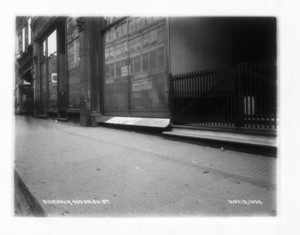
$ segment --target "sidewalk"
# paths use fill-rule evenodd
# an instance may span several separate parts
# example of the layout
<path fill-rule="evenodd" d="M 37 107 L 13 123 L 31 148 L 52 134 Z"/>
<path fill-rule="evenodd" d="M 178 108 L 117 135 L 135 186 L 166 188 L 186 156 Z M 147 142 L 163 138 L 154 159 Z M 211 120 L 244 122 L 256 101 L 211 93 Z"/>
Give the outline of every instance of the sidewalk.
<path fill-rule="evenodd" d="M 60 123 L 54 121 L 28 118 L 16 116 L 15 169 L 23 182 L 48 216 L 202 216 L 247 216 L 251 215 L 266 216 L 276 216 L 276 158 L 255 155 L 201 146 L 164 139 L 162 136 L 144 134 L 104 127 L 88 128 L 69 123 Z"/>

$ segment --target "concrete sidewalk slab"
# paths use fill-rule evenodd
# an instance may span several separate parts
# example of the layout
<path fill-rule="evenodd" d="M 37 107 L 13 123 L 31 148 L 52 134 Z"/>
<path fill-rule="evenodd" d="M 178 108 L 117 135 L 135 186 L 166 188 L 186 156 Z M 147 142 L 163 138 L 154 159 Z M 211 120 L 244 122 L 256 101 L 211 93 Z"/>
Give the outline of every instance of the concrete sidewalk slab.
<path fill-rule="evenodd" d="M 178 215 L 224 216 L 265 216 L 276 215 L 275 206 L 276 208 L 276 193 L 266 194 L 266 189 L 258 187 L 250 183 L 238 181 L 232 178 L 227 178 L 203 188 L 197 195 L 189 195 L 156 211 L 157 215 Z M 264 207 L 259 203 L 264 202 Z"/>
<path fill-rule="evenodd" d="M 249 154 L 206 147 L 175 141 L 167 140 L 158 135 L 150 135 L 102 127 L 96 128 L 84 128 L 68 123 L 59 123 L 47 120 L 16 118 L 15 169 L 48 216 L 165 216 L 194 215 L 198 216 L 255 215 L 266 215 L 273 216 L 276 212 L 276 173 L 276 158 L 270 158 Z M 230 199 L 235 200 L 261 200 L 261 205 L 248 205 L 245 210 L 245 205 L 227 205 Z"/>

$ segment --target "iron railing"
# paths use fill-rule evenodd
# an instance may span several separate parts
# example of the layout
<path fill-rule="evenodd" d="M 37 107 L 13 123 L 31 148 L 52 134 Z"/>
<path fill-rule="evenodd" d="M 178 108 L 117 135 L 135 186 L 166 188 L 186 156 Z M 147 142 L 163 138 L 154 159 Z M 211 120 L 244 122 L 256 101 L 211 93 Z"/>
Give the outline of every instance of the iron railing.
<path fill-rule="evenodd" d="M 226 127 L 236 129 L 263 129 L 276 130 L 277 126 L 277 104 L 276 99 L 277 95 L 276 72 L 276 62 L 273 60 L 264 60 L 237 64 L 223 68 L 207 69 L 190 73 L 174 75 L 170 75 L 170 98 L 171 121 L 173 124 L 186 125 L 193 125 L 211 127 Z"/>

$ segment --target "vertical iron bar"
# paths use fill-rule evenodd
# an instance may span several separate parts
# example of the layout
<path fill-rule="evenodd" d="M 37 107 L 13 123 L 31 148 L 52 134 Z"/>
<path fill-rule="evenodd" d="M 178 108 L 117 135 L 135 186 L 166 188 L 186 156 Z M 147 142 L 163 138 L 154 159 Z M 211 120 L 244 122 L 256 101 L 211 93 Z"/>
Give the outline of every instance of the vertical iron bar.
<path fill-rule="evenodd" d="M 264 106 L 262 90 L 261 84 L 263 80 L 262 81 L 261 72 L 261 61 L 255 63 L 255 74 L 257 82 L 258 100 L 257 105 L 259 110 L 258 110 L 259 112 L 257 116 L 257 123 L 256 127 L 260 129 L 261 129 L 261 119 L 264 115 Z"/>
<path fill-rule="evenodd" d="M 252 128 L 256 128 L 258 116 L 258 104 L 259 100 L 258 93 L 258 89 L 257 76 L 256 71 L 255 64 L 256 63 L 252 62 L 249 67 L 250 78 L 253 85 L 252 84 L 252 89 L 254 96 L 254 103 L 255 111 L 253 116 L 252 117 L 253 122 L 252 127 Z"/>
<path fill-rule="evenodd" d="M 199 110 L 199 124 L 202 124 L 203 120 L 203 71 L 200 71 L 198 76 L 199 82 L 199 105 L 200 103 Z"/>
<path fill-rule="evenodd" d="M 272 121 L 273 117 L 272 113 L 273 107 L 273 98 L 274 94 L 273 87 L 274 76 L 273 73 L 273 69 L 271 61 L 267 61 L 267 68 L 266 68 L 268 72 L 268 88 L 267 88 L 269 91 L 269 99 L 268 104 L 269 108 L 269 112 L 268 117 L 269 115 L 269 120 L 268 125 L 269 129 L 273 129 Z"/>
<path fill-rule="evenodd" d="M 274 115 L 274 128 L 277 129 L 277 98 L 278 100 L 277 93 L 277 71 L 276 60 L 274 61 L 272 61 L 272 70 L 274 74 L 272 79 L 273 81 L 274 97 L 273 95 L 274 103 L 273 109 Z"/>
<path fill-rule="evenodd" d="M 208 125 L 211 125 L 211 71 L 209 68 L 208 73 L 207 79 L 208 91 Z"/>
<path fill-rule="evenodd" d="M 173 105 L 173 79 L 171 74 L 169 72 L 169 102 L 170 118 L 170 123 L 173 123 L 173 115 L 174 111 L 172 110 L 174 110 Z"/>
<path fill-rule="evenodd" d="M 208 125 L 208 84 L 207 86 L 208 81 L 207 81 L 208 79 L 207 70 L 205 70 L 205 81 L 204 79 L 205 87 L 205 125 Z"/>
<path fill-rule="evenodd" d="M 186 125 L 187 121 L 188 113 L 188 109 L 186 108 L 188 104 L 187 99 L 187 88 L 186 81 L 187 83 L 188 73 L 187 75 L 184 79 L 183 81 L 184 93 L 184 107 L 182 107 L 186 109 L 185 110 L 183 113 L 184 117 L 184 122 Z"/>
<path fill-rule="evenodd" d="M 224 99 L 228 98 L 226 96 L 226 94 L 225 89 L 227 81 L 226 75 L 225 77 L 224 74 L 227 75 L 223 72 L 225 71 L 223 70 L 221 71 L 220 72 L 220 82 L 219 80 L 220 88 L 219 90 L 220 92 L 219 104 L 220 102 L 219 108 L 219 112 L 220 122 L 222 126 L 226 126 L 226 119 L 224 113 L 225 104 Z"/>
<path fill-rule="evenodd" d="M 225 81 L 228 82 L 225 80 L 224 73 L 224 69 L 222 69 L 219 73 L 218 77 L 219 77 L 219 95 L 219 102 L 218 100 L 219 106 L 219 110 L 218 114 L 221 126 L 225 126 L 225 119 L 223 110 L 224 108 L 224 99 L 226 99 L 225 87 Z"/>
<path fill-rule="evenodd" d="M 193 119 L 193 124 L 197 123 L 196 122 L 196 110 L 197 104 L 196 100 L 197 101 L 195 96 L 196 92 L 195 93 L 196 82 L 195 77 L 196 75 L 194 71 L 193 73 L 193 82 L 192 91 L 193 103 L 192 107 Z"/>
<path fill-rule="evenodd" d="M 218 67 L 215 71 L 215 112 L 216 124 L 218 127 L 220 123 L 219 114 L 218 116 L 219 106 L 219 99 L 220 95 L 219 82 L 219 70 Z"/>
<path fill-rule="evenodd" d="M 237 67 L 236 71 L 237 87 L 237 122 L 236 124 L 237 128 L 241 128 L 243 125 L 242 118 L 243 120 L 243 114 L 242 116 L 243 108 L 243 100 L 242 87 L 241 70 L 241 64 L 238 64 Z"/>
<path fill-rule="evenodd" d="M 196 103 L 195 110 L 195 124 L 198 125 L 199 121 L 199 98 L 198 100 L 199 93 L 199 88 L 198 90 L 199 85 L 198 74 L 196 71 L 195 76 L 195 99 Z"/>
<path fill-rule="evenodd" d="M 250 124 L 250 128 L 252 126 L 251 122 L 252 110 L 251 111 L 252 106 L 252 102 L 250 89 L 250 85 L 248 73 L 248 65 L 246 61 L 244 64 L 244 72 L 243 70 L 244 75 L 243 77 L 244 81 L 245 93 L 243 98 L 244 100 L 244 113 L 245 125 L 247 128 Z"/>
<path fill-rule="evenodd" d="M 185 124 L 186 116 L 186 110 L 184 110 L 186 105 L 186 91 L 185 82 L 187 74 L 185 74 L 181 81 L 182 89 L 182 94 L 183 100 L 182 98 L 183 104 L 182 102 L 183 106 L 182 104 L 181 114 L 182 120 Z"/>
<path fill-rule="evenodd" d="M 216 84 L 216 71 L 214 68 L 212 71 L 212 81 L 213 87 L 212 85 L 213 89 L 213 103 L 212 107 L 213 111 L 212 114 L 213 112 L 213 120 L 215 126 L 217 124 L 216 115 L 216 96 L 217 98 L 216 89 L 217 89 Z"/>
<path fill-rule="evenodd" d="M 178 105 L 178 110 L 177 117 L 177 121 L 181 123 L 181 117 L 182 103 L 183 99 L 182 94 L 182 84 L 181 77 L 178 77 L 177 83 L 178 85 L 179 90 Z"/>
<path fill-rule="evenodd" d="M 202 120 L 202 116 L 203 104 L 202 99 L 203 101 L 202 96 L 202 71 L 199 71 L 198 76 L 198 103 L 199 104 L 198 107 L 199 111 L 198 112 L 198 124 L 201 124 Z"/>

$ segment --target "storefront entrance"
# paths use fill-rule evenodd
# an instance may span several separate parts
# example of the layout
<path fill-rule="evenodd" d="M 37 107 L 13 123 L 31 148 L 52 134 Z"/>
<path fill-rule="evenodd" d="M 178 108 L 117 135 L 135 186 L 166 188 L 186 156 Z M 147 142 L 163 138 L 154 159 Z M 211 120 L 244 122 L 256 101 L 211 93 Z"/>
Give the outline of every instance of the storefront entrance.
<path fill-rule="evenodd" d="M 40 56 L 40 62 L 39 66 L 40 76 L 40 112 L 38 113 L 50 116 L 52 115 L 56 117 L 63 117 L 66 111 L 68 103 L 68 89 L 66 67 L 65 50 L 66 46 L 65 39 L 65 21 L 60 22 L 52 25 L 50 29 L 45 32 L 45 36 L 41 37 L 39 46 Z"/>
<path fill-rule="evenodd" d="M 43 113 L 50 112 L 57 112 L 57 34 L 55 29 L 43 42 L 43 49 L 41 70 L 41 91 L 42 109 Z"/>

